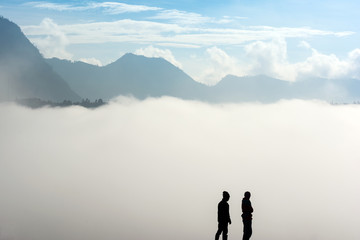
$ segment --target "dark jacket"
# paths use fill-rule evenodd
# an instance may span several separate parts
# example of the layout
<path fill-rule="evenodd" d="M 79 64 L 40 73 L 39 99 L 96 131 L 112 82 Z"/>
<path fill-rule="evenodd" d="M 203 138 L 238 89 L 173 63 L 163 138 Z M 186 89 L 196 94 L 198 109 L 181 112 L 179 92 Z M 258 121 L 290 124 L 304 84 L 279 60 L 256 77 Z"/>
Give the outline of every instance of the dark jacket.
<path fill-rule="evenodd" d="M 224 200 L 223 200 L 219 202 L 218 207 L 218 222 L 221 223 L 227 223 L 231 222 L 229 211 L 229 204 Z"/>
<path fill-rule="evenodd" d="M 242 210 L 243 214 L 241 216 L 245 219 L 252 219 L 252 214 L 253 210 L 250 200 L 246 198 L 243 198 L 242 203 Z"/>

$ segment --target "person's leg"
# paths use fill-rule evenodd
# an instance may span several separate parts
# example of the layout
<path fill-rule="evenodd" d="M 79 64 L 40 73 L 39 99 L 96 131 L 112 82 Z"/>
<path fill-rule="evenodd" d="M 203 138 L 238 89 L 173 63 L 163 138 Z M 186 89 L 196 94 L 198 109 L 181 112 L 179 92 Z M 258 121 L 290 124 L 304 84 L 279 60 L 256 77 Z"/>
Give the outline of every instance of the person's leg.
<path fill-rule="evenodd" d="M 243 240 L 249 240 L 252 234 L 252 220 L 250 219 L 251 220 L 245 219 L 247 220 L 243 219 L 243 223 L 244 227 L 243 232 Z"/>
<path fill-rule="evenodd" d="M 228 234 L 227 236 L 228 232 L 228 224 L 226 223 L 223 227 L 222 239 L 225 240 L 227 240 Z"/>
<path fill-rule="evenodd" d="M 250 218 L 248 228 L 248 238 L 249 240 L 252 235 L 252 221 Z"/>
<path fill-rule="evenodd" d="M 218 227 L 218 229 L 215 235 L 215 240 L 218 240 L 221 233 L 223 231 L 221 226 L 219 222 Z"/>

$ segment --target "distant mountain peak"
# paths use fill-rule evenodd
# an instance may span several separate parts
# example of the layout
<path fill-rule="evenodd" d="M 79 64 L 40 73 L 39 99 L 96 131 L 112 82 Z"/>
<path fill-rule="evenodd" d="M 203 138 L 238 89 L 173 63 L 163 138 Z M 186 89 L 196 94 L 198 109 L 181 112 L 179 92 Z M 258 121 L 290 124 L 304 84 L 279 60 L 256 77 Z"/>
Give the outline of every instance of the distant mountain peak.
<path fill-rule="evenodd" d="M 157 97 L 166 95 L 190 99 L 195 99 L 197 94 L 202 92 L 198 89 L 206 87 L 195 81 L 180 69 L 169 62 L 162 58 L 150 58 L 142 55 L 138 55 L 131 53 L 127 53 L 114 62 L 105 66 L 97 68 L 91 68 L 88 66 L 79 66 L 75 67 L 76 63 L 65 62 L 52 59 L 48 60 L 54 69 L 70 83 L 70 86 L 83 96 L 91 99 L 102 98 L 106 100 L 119 95 L 133 95 L 134 97 L 142 99 L 148 97 Z"/>

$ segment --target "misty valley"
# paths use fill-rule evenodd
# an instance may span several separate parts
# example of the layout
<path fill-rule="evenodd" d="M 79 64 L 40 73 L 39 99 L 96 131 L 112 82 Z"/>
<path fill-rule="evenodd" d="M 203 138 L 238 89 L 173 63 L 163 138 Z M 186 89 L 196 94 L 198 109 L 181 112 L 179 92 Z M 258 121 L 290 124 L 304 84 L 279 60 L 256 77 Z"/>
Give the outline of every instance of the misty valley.
<path fill-rule="evenodd" d="M 103 66 L 55 58 L 45 58 L 23 33 L 18 25 L 0 16 L 0 240 L 98 240 L 213 239 L 218 226 L 217 217 L 218 205 L 224 190 L 229 193 L 228 201 L 232 224 L 228 226 L 229 239 L 241 239 L 243 235 L 242 200 L 245 191 L 251 191 L 253 239 L 280 240 L 356 240 L 360 239 L 360 187 L 360 153 L 359 149 L 360 131 L 360 80 L 352 78 L 333 79 L 318 77 L 289 81 L 260 74 L 245 76 L 225 75 L 217 84 L 209 85 L 196 81 L 181 69 L 163 58 L 149 57 L 127 53 L 115 61 Z M 47 9 L 66 11 L 71 6 L 31 2 Z M 79 6 L 72 11 L 80 11 L 85 8 Z M 94 11 L 96 4 L 92 3 L 89 8 Z"/>
<path fill-rule="evenodd" d="M 167 97 L 142 100 L 120 97 L 99 108 L 93 109 L 75 107 L 30 109 L 9 103 L 0 103 L 0 192 L 0 239 L 60 239 L 180 239 L 189 238 L 206 239 L 213 238 L 217 227 L 217 205 L 224 189 L 232 195 L 229 201 L 232 223 L 229 227 L 229 238 L 242 239 L 241 200 L 245 191 L 252 191 L 253 217 L 253 239 L 358 239 L 359 207 L 358 185 L 360 181 L 358 170 L 360 156 L 358 149 L 360 112 L 358 105 L 342 105 L 334 106 L 323 102 L 298 100 L 284 101 L 271 104 L 212 104 Z"/>

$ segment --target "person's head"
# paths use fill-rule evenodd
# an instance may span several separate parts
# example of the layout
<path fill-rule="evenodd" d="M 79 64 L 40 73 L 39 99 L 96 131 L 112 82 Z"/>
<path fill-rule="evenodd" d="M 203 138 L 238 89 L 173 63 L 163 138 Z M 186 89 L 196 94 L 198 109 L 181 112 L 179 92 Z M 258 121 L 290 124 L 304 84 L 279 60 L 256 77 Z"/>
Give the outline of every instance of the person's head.
<path fill-rule="evenodd" d="M 247 190 L 244 194 L 244 198 L 249 199 L 250 199 L 251 195 L 252 194 L 248 191 Z"/>
<path fill-rule="evenodd" d="M 228 201 L 230 197 L 229 193 L 227 191 L 223 191 L 223 199 L 226 201 Z"/>

